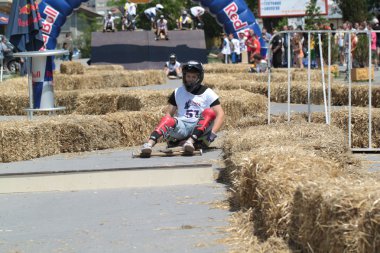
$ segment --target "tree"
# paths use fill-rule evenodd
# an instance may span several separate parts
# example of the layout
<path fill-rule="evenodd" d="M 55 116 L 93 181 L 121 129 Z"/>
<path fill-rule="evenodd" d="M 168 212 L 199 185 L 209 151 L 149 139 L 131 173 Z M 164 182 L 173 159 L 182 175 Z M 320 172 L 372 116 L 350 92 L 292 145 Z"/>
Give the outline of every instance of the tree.
<path fill-rule="evenodd" d="M 360 22 L 365 21 L 369 19 L 368 4 L 368 3 L 373 0 L 337 0 L 337 2 L 339 6 L 342 11 L 343 19 L 352 22 Z"/>
<path fill-rule="evenodd" d="M 307 6 L 306 10 L 305 23 L 305 29 L 308 30 L 313 30 L 314 28 L 314 24 L 320 22 L 320 23 L 324 23 L 325 19 L 321 16 L 320 11 L 320 7 L 317 6 L 317 0 L 311 0 Z"/>
<path fill-rule="evenodd" d="M 98 31 L 101 27 L 100 23 L 102 23 L 97 18 L 89 17 L 85 15 L 81 12 L 78 16 L 80 25 L 82 28 L 83 33 L 80 37 L 76 39 L 75 44 L 79 47 L 81 51 L 82 57 L 86 58 L 90 57 L 91 53 L 91 44 L 92 32 Z"/>

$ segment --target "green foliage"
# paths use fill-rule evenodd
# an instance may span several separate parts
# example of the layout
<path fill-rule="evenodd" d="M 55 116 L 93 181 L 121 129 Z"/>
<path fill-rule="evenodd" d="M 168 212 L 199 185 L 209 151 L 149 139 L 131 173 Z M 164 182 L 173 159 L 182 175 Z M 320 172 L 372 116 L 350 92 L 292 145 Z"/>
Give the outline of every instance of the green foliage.
<path fill-rule="evenodd" d="M 309 4 L 307 6 L 305 20 L 305 30 L 313 30 L 314 28 L 314 24 L 318 22 L 324 23 L 323 22 L 326 20 L 321 16 L 320 11 L 320 7 L 317 6 L 317 0 L 311 0 Z"/>
<path fill-rule="evenodd" d="M 337 2 L 339 6 L 342 11 L 343 19 L 352 22 L 360 22 L 368 20 L 369 16 L 368 9 L 368 3 L 372 1 L 358 0 L 337 0 Z"/>
<path fill-rule="evenodd" d="M 361 33 L 362 34 L 357 34 L 358 40 L 357 47 L 354 53 L 354 62 L 361 67 L 366 67 L 368 66 L 369 52 L 369 40 L 368 35 Z"/>
<path fill-rule="evenodd" d="M 288 24 L 288 19 L 286 17 L 282 17 L 284 18 L 281 18 L 276 27 L 277 32 L 278 31 L 282 31 L 284 26 L 287 26 Z"/>
<path fill-rule="evenodd" d="M 94 18 L 88 17 L 84 14 L 82 13 L 78 15 L 80 21 L 83 28 L 83 34 L 74 41 L 74 44 L 77 45 L 81 52 L 83 58 L 89 58 L 91 54 L 91 44 L 92 32 L 98 31 L 101 27 L 101 20 Z"/>

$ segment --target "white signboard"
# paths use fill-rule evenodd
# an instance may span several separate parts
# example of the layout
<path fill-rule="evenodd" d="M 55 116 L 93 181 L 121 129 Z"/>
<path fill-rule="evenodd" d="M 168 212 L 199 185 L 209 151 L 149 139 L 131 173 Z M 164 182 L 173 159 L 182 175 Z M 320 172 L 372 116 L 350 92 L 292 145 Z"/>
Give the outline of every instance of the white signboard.
<path fill-rule="evenodd" d="M 306 10 L 310 0 L 259 0 L 259 17 L 274 17 L 295 16 L 305 16 Z M 317 5 L 320 9 L 320 14 L 327 15 L 328 11 L 328 0 L 317 0 Z"/>

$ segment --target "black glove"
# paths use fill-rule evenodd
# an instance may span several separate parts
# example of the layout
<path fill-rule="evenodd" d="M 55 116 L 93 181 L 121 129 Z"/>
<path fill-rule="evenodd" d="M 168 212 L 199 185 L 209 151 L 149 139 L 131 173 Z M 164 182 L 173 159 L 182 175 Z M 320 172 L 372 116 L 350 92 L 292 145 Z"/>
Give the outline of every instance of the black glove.
<path fill-rule="evenodd" d="M 212 142 L 217 138 L 217 135 L 215 133 L 211 132 L 210 132 L 207 138 L 207 141 L 211 143 Z"/>

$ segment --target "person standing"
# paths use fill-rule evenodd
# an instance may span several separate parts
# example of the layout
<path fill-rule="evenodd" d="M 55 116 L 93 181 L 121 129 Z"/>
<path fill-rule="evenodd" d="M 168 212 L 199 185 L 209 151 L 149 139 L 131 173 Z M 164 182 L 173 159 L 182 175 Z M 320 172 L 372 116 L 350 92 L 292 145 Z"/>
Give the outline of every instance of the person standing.
<path fill-rule="evenodd" d="M 64 41 L 64 44 L 66 44 L 66 48 L 69 52 L 69 61 L 72 61 L 73 53 L 73 40 L 71 36 L 71 32 L 67 32 L 69 33 L 66 33 Z"/>
<path fill-rule="evenodd" d="M 203 7 L 199 6 L 195 6 L 191 8 L 190 9 L 190 14 L 191 14 L 193 18 L 194 28 L 197 29 L 203 29 L 204 25 L 203 21 L 201 17 L 205 12 L 205 9 Z"/>
<path fill-rule="evenodd" d="M 244 63 L 248 63 L 248 57 L 247 53 L 246 38 L 245 33 L 238 33 L 240 46 L 240 53 L 241 51 L 240 58 L 240 62 Z"/>
<path fill-rule="evenodd" d="M 230 43 L 231 43 L 227 35 L 228 34 L 223 33 L 222 51 L 221 52 L 223 55 L 223 62 L 226 64 L 230 63 L 231 47 Z"/>
<path fill-rule="evenodd" d="M 283 42 L 282 44 L 283 39 L 281 35 L 280 34 L 276 34 L 278 30 L 274 29 L 273 32 L 273 36 L 274 36 L 272 41 L 271 48 L 273 57 L 272 61 L 273 65 L 274 68 L 278 68 L 282 67 L 282 48 Z"/>
<path fill-rule="evenodd" d="M 239 40 L 234 37 L 233 34 L 230 34 L 229 36 L 230 42 L 232 46 L 231 47 L 231 62 L 234 64 L 240 62 L 241 51 L 240 50 L 240 44 Z"/>
<path fill-rule="evenodd" d="M 263 28 L 262 31 L 262 37 L 265 43 L 264 47 L 267 53 L 266 54 L 266 58 L 268 55 L 268 51 L 270 46 L 269 43 L 272 37 L 273 36 L 269 33 L 268 33 L 266 28 Z"/>

